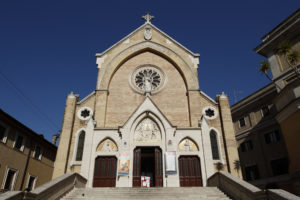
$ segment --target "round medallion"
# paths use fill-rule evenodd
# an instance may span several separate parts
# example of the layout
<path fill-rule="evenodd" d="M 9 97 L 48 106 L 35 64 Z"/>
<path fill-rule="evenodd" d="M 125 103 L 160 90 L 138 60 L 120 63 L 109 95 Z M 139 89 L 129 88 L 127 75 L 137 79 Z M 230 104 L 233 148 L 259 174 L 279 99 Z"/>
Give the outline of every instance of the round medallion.
<path fill-rule="evenodd" d="M 90 119 L 93 114 L 93 111 L 88 107 L 83 107 L 79 109 L 77 113 L 77 117 L 82 120 L 86 120 Z"/>
<path fill-rule="evenodd" d="M 216 118 L 218 114 L 217 110 L 213 107 L 212 106 L 208 106 L 206 107 L 202 110 L 202 112 L 203 116 L 207 119 L 211 120 Z"/>
<path fill-rule="evenodd" d="M 142 65 L 135 68 L 132 72 L 129 78 L 129 83 L 132 89 L 137 92 L 141 94 L 148 93 L 154 94 L 158 92 L 165 86 L 166 82 L 166 76 L 165 74 L 161 69 L 154 65 L 146 64 L 147 65 Z"/>

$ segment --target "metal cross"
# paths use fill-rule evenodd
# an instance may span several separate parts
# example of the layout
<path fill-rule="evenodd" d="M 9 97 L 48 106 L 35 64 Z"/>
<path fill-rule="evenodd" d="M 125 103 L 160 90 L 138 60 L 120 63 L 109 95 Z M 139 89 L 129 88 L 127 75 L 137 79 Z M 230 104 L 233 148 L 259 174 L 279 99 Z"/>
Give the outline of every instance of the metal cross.
<path fill-rule="evenodd" d="M 143 19 L 148 23 L 153 19 L 156 17 L 150 15 L 148 11 L 148 13 L 146 15 L 142 16 L 142 20 Z"/>

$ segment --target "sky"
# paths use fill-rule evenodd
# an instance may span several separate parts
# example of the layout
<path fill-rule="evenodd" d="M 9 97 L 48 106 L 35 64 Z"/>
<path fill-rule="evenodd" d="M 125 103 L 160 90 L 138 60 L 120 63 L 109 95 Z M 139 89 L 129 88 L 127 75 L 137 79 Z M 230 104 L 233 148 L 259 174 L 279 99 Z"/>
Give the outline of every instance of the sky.
<path fill-rule="evenodd" d="M 177 1 L 173 0 L 132 1 L 60 0 L 0 0 L 0 108 L 13 117 L 36 132 L 41 133 L 48 140 L 61 129 L 66 97 L 72 91 L 80 96 L 81 100 L 96 88 L 97 71 L 95 53 L 101 53 L 140 26 L 145 22 L 140 17 L 148 12 L 156 17 L 152 23 L 191 51 L 200 54 L 200 62 L 198 70 L 200 89 L 213 99 L 223 91 L 228 95 L 231 105 L 269 83 L 268 79 L 258 72 L 258 66 L 263 57 L 255 53 L 253 49 L 260 44 L 262 37 L 300 7 L 300 0 L 212 0 L 208 1 L 198 0 Z"/>

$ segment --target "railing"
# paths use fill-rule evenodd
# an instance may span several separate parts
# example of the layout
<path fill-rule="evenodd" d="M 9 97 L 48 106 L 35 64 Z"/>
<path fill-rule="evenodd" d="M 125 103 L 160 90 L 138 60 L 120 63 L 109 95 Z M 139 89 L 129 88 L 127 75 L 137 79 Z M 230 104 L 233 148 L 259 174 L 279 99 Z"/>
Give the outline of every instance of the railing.
<path fill-rule="evenodd" d="M 288 192 L 284 190 L 278 189 L 271 189 L 267 190 L 267 195 L 269 200 L 287 200 L 285 199 L 292 200 L 299 200 L 300 198 L 300 197 L 299 197 Z"/>
<path fill-rule="evenodd" d="M 223 192 L 230 197 L 235 200 L 300 200 L 300 197 L 299 197 L 284 190 L 278 189 L 274 189 L 262 190 L 254 186 L 249 183 L 234 176 L 227 172 L 218 172 L 213 175 L 207 180 L 207 185 L 217 187 Z"/>
<path fill-rule="evenodd" d="M 78 188 L 82 188 L 85 187 L 87 180 L 83 177 L 80 175 L 76 173 L 71 173 L 73 174 L 65 174 L 41 186 L 30 192 L 14 191 L 7 192 L 1 195 L 0 196 L 0 200 L 36 200 L 59 199 L 74 188 L 74 187 Z"/>
<path fill-rule="evenodd" d="M 265 195 L 264 191 L 230 174 L 226 172 L 217 172 L 209 178 L 207 182 L 209 187 L 210 186 L 215 186 L 217 187 L 227 195 L 235 200 L 261 200 L 266 199 L 266 195 Z"/>

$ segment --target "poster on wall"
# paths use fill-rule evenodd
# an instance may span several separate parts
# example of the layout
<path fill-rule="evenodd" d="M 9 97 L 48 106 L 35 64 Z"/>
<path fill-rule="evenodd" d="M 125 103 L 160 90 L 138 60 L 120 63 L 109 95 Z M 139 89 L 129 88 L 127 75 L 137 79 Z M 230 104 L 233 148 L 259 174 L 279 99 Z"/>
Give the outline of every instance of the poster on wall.
<path fill-rule="evenodd" d="M 175 174 L 177 173 L 176 168 L 176 152 L 174 151 L 168 151 L 170 152 L 165 152 L 165 159 L 166 173 L 169 174 Z"/>
<path fill-rule="evenodd" d="M 130 156 L 130 154 L 128 153 L 120 153 L 119 159 L 118 174 L 120 176 L 129 176 Z"/>

